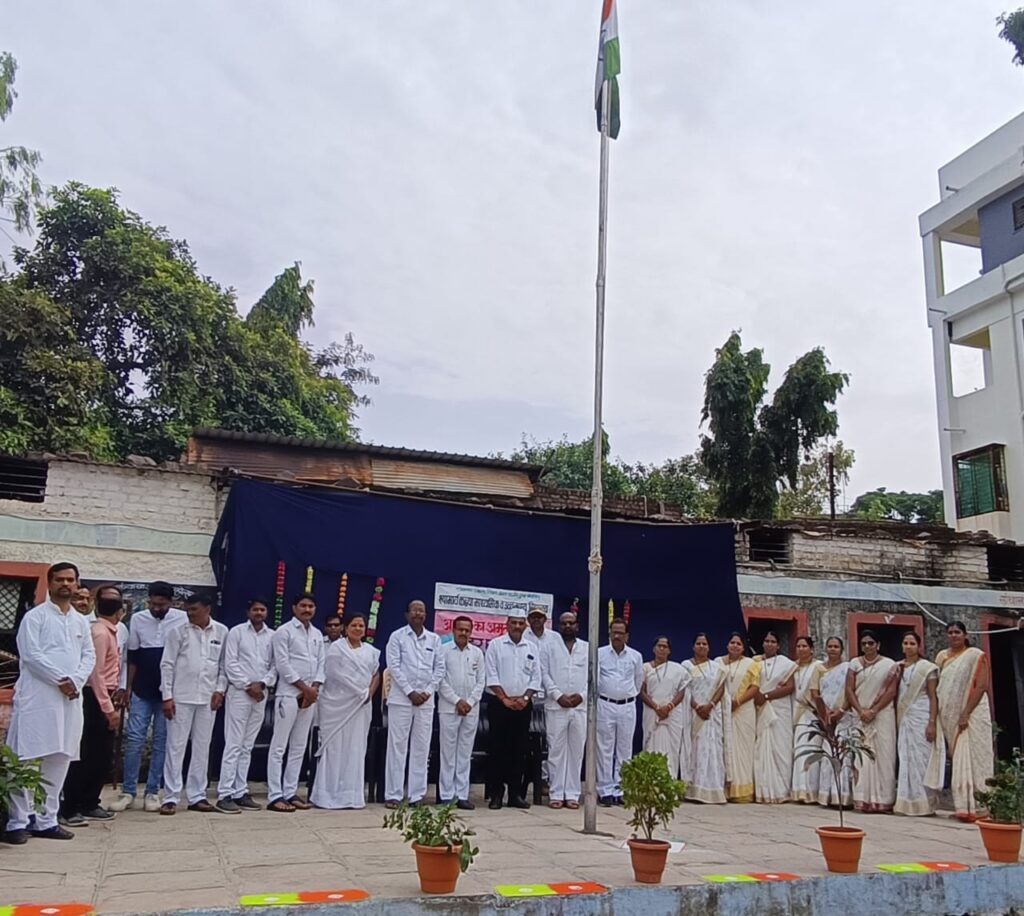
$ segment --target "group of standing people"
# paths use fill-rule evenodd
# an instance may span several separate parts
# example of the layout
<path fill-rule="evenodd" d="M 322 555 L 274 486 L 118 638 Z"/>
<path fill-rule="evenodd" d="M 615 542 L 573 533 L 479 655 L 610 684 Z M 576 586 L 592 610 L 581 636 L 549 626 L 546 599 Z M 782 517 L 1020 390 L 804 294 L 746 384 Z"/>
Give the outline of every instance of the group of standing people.
<path fill-rule="evenodd" d="M 813 639 L 804 635 L 795 640 L 795 661 L 781 655 L 778 635 L 770 631 L 763 640 L 763 654 L 750 657 L 745 636 L 734 632 L 723 656 L 713 660 L 706 634 L 696 636 L 692 658 L 679 664 L 670 660 L 672 648 L 667 636 L 655 641 L 652 660 L 645 665 L 641 696 L 644 706 L 644 749 L 665 754 L 672 772 L 688 784 L 687 798 L 704 803 L 734 802 L 844 804 L 865 812 L 893 812 L 912 816 L 932 814 L 945 783 L 947 754 L 952 762 L 951 790 L 957 817 L 971 821 L 979 815 L 974 793 L 993 772 L 991 717 L 986 692 L 989 680 L 986 654 L 969 644 L 964 623 L 954 622 L 947 627 L 948 646 L 931 662 L 922 656 L 920 636 L 911 630 L 902 637 L 902 661 L 881 656 L 878 635 L 867 629 L 860 634 L 860 655 L 845 662 L 843 641 L 835 636 L 826 641 L 824 662 L 815 659 Z M 831 763 L 806 752 L 823 746 L 822 732 L 810 725 L 816 720 L 844 736 L 854 736 L 869 751 L 862 754 L 854 774 L 851 766 L 841 769 L 837 786 Z"/>

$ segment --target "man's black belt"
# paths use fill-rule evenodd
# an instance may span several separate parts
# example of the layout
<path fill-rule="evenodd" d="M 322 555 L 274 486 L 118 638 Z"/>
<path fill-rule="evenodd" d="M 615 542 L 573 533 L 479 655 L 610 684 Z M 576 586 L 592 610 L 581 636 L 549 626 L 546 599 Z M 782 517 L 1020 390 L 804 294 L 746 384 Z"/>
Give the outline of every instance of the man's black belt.
<path fill-rule="evenodd" d="M 627 699 L 614 699 L 601 695 L 598 698 L 606 702 L 618 705 L 624 705 L 635 702 L 636 698 L 635 696 Z"/>

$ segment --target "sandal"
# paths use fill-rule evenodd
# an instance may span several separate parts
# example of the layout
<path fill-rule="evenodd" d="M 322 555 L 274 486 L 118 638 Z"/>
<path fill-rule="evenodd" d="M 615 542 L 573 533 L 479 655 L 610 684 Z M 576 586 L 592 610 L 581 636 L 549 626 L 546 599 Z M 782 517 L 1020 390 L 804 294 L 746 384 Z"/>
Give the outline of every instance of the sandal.
<path fill-rule="evenodd" d="M 565 807 L 569 809 L 576 810 L 580 807 L 578 801 L 565 801 Z"/>
<path fill-rule="evenodd" d="M 558 800 L 554 800 L 549 802 L 549 808 L 556 810 L 563 808 L 564 804 L 563 802 Z"/>
<path fill-rule="evenodd" d="M 282 799 L 279 799 L 272 802 L 267 805 L 267 811 L 286 813 L 294 812 L 296 809 L 290 804 Z"/>
<path fill-rule="evenodd" d="M 176 814 L 176 805 L 173 803 L 163 803 L 159 809 L 159 815 L 171 816 Z"/>
<path fill-rule="evenodd" d="M 287 804 L 290 804 L 294 809 L 305 810 L 312 808 L 312 806 L 309 802 L 302 800 L 299 796 L 294 796 L 288 800 Z"/>

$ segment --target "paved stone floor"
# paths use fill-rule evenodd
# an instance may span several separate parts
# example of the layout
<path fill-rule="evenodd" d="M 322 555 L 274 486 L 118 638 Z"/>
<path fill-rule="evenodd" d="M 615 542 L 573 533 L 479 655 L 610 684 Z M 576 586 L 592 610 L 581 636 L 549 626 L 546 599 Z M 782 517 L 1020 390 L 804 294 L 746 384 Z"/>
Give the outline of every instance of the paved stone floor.
<path fill-rule="evenodd" d="M 311 811 L 279 814 L 262 811 L 230 816 L 182 811 L 172 818 L 131 810 L 110 823 L 89 825 L 70 842 L 32 840 L 23 847 L 0 845 L 0 905 L 24 903 L 92 902 L 102 914 L 232 905 L 244 894 L 359 887 L 377 896 L 410 896 L 419 894 L 413 854 L 395 833 L 382 830 L 383 806 L 372 805 L 359 812 Z M 492 812 L 477 798 L 478 810 L 466 814 L 476 830 L 481 856 L 457 886 L 459 895 L 490 893 L 496 884 L 590 880 L 617 887 L 633 884 L 628 852 L 617 847 L 629 834 L 623 809 L 599 809 L 599 829 L 611 835 L 582 835 L 582 813 L 540 807 Z M 813 827 L 834 821 L 835 813 L 811 806 L 705 806 L 685 804 L 665 837 L 685 841 L 684 851 L 670 855 L 665 884 L 697 883 L 706 874 L 758 871 L 785 871 L 808 877 L 826 874 Z M 942 816 L 912 819 L 885 815 L 850 815 L 848 822 L 867 830 L 861 867 L 865 873 L 880 863 L 951 860 L 971 866 L 986 862 L 977 829 Z"/>

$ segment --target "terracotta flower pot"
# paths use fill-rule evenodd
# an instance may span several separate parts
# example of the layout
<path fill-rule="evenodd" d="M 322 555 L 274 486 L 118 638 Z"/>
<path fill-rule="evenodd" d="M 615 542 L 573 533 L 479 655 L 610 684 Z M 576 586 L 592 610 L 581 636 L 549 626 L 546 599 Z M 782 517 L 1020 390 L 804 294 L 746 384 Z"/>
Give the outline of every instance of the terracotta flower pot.
<path fill-rule="evenodd" d="M 640 883 L 655 884 L 660 883 L 666 866 L 667 856 L 671 847 L 669 842 L 656 840 L 628 839 L 628 846 L 630 851 L 635 880 Z"/>
<path fill-rule="evenodd" d="M 1022 834 L 1022 827 L 1018 824 L 1010 824 L 993 822 L 986 817 L 976 820 L 990 861 L 1015 863 L 1019 860 Z"/>
<path fill-rule="evenodd" d="M 857 827 L 816 827 L 828 872 L 848 874 L 858 872 L 863 839 L 866 833 Z"/>
<path fill-rule="evenodd" d="M 453 893 L 460 873 L 460 860 L 461 846 L 445 847 L 430 847 L 412 843 L 415 852 L 421 889 L 424 893 L 437 894 Z"/>

